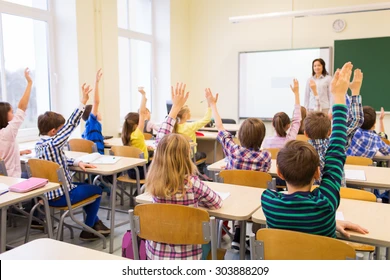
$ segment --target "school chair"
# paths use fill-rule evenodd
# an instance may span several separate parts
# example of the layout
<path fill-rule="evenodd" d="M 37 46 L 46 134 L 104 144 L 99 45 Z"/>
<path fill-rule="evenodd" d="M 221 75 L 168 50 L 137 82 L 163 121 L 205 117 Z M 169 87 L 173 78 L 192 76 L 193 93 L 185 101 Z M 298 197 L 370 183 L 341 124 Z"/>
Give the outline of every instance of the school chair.
<path fill-rule="evenodd" d="M 371 202 L 377 202 L 376 197 L 373 193 L 363 190 L 352 188 L 345 187 L 341 187 L 340 190 L 340 197 L 342 198 L 355 200 L 359 200 Z M 312 191 L 318 187 L 319 186 L 312 186 L 311 191 Z"/>
<path fill-rule="evenodd" d="M 145 179 L 140 179 L 138 168 L 133 168 L 136 173 L 136 179 L 131 179 L 128 175 L 127 171 L 123 173 L 120 177 L 117 178 L 117 181 L 125 184 L 126 183 L 130 184 L 130 193 L 126 192 L 124 187 L 118 184 L 118 189 L 122 191 L 120 196 L 121 200 L 121 205 L 125 204 L 124 203 L 124 195 L 128 196 L 130 200 L 130 206 L 132 206 L 133 199 L 132 190 L 132 184 L 136 184 L 137 188 L 138 195 L 141 194 L 141 184 L 145 184 Z M 112 146 L 110 152 L 115 156 L 134 158 L 144 158 L 144 153 L 139 149 L 135 147 L 127 146 Z M 146 165 L 143 166 L 145 177 L 146 177 L 147 170 L 146 169 Z"/>
<path fill-rule="evenodd" d="M 2 159 L 0 159 L 0 176 L 8 176 L 7 170 L 5 164 L 4 160 Z"/>
<path fill-rule="evenodd" d="M 271 154 L 271 158 L 273 159 L 277 159 L 277 156 L 280 150 L 279 148 L 266 148 L 268 149 L 263 149 L 269 151 Z"/>
<path fill-rule="evenodd" d="M 103 249 L 107 248 L 106 247 L 106 238 L 101 234 L 95 230 L 79 220 L 75 216 L 75 210 L 77 210 L 96 201 L 96 199 L 100 197 L 100 195 L 94 195 L 84 200 L 74 204 L 71 203 L 69 193 L 69 186 L 65 176 L 64 170 L 57 163 L 49 161 L 37 159 L 30 159 L 27 164 L 27 168 L 29 175 L 35 177 L 48 179 L 49 182 L 59 183 L 63 186 L 65 198 L 66 198 L 67 206 L 61 207 L 57 207 L 49 206 L 53 211 L 57 210 L 60 211 L 60 216 L 57 234 L 56 239 L 58 240 L 63 239 L 63 229 L 64 225 L 71 229 L 71 227 L 64 222 L 65 218 L 69 216 L 73 222 L 80 226 L 85 230 L 94 234 L 100 238 L 103 242 Z M 33 211 L 31 211 L 28 223 L 26 236 L 29 236 L 30 227 L 32 219 Z M 73 231 L 71 230 L 71 238 L 73 238 Z"/>
<path fill-rule="evenodd" d="M 356 165 L 366 166 L 370 166 L 374 164 L 373 163 L 372 159 L 364 157 L 354 156 L 348 156 L 347 155 L 345 164 Z"/>
<path fill-rule="evenodd" d="M 390 141 L 388 139 L 384 138 L 381 137 L 381 139 L 385 144 L 390 145 Z"/>
<path fill-rule="evenodd" d="M 87 140 L 83 139 L 70 139 L 68 142 L 69 150 L 71 151 L 89 153 L 93 153 L 97 152 L 97 148 L 96 144 L 92 141 Z"/>
<path fill-rule="evenodd" d="M 138 236 L 144 239 L 162 243 L 180 245 L 186 245 L 207 244 L 211 241 L 212 260 L 217 260 L 216 225 L 215 218 L 209 216 L 208 212 L 202 209 L 179 205 L 154 203 L 150 204 L 137 205 L 133 210 L 129 210 L 130 226 L 133 242 L 132 246 L 135 259 L 139 258 L 137 242 L 134 242 Z"/>
<path fill-rule="evenodd" d="M 259 229 L 255 236 L 252 232 L 250 236 L 250 245 L 251 259 L 254 260 L 339 260 L 356 259 L 356 254 L 354 249 L 349 245 L 342 241 L 332 238 L 293 231 L 276 229 Z"/>
<path fill-rule="evenodd" d="M 144 135 L 145 140 L 152 140 L 153 139 L 153 135 L 149 133 L 143 133 Z"/>
<path fill-rule="evenodd" d="M 219 177 L 222 178 L 224 183 L 229 184 L 245 186 L 267 189 L 269 182 L 272 182 L 272 177 L 269 173 L 264 172 L 249 170 L 224 170 L 219 173 Z"/>
<path fill-rule="evenodd" d="M 303 141 L 307 142 L 309 139 L 308 137 L 303 134 L 298 134 L 296 138 L 296 140 Z"/>

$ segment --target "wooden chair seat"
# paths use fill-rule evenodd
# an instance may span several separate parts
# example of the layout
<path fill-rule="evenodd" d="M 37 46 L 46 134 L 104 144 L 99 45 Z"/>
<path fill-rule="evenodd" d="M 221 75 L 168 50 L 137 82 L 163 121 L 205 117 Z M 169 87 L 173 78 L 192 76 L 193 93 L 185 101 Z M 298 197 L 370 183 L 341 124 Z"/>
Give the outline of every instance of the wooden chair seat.
<path fill-rule="evenodd" d="M 303 134 L 298 134 L 296 138 L 296 140 L 303 141 L 307 142 L 309 139 L 308 137 Z"/>
<path fill-rule="evenodd" d="M 225 255 L 227 250 L 226 249 L 218 248 L 217 249 L 217 260 L 224 260 Z M 212 260 L 212 254 L 211 249 L 206 259 L 208 260 Z"/>
<path fill-rule="evenodd" d="M 268 186 L 268 182 L 272 182 L 272 176 L 267 173 L 259 171 L 239 170 L 224 170 L 219 173 L 219 176 L 224 179 L 224 183 L 251 187 L 262 188 L 266 189 Z"/>
<path fill-rule="evenodd" d="M 277 156 L 280 150 L 279 148 L 268 148 L 263 150 L 266 150 L 271 153 L 271 158 L 273 159 L 277 159 Z"/>
<path fill-rule="evenodd" d="M 344 240 L 340 240 L 347 244 L 351 246 L 351 247 L 355 249 L 355 251 L 369 252 L 373 252 L 375 251 L 375 247 L 370 245 L 358 243 Z"/>
<path fill-rule="evenodd" d="M 136 179 L 132 179 L 126 175 L 124 175 L 117 178 L 117 180 L 121 182 L 135 184 L 137 183 L 137 180 Z M 145 180 L 143 178 L 141 181 L 140 179 L 140 184 L 145 184 Z"/>
<path fill-rule="evenodd" d="M 354 156 L 348 156 L 347 155 L 345 164 L 357 165 L 364 166 L 369 166 L 373 165 L 373 160 L 369 158 Z"/>
<path fill-rule="evenodd" d="M 149 133 L 143 133 L 144 135 L 145 140 L 151 140 L 153 137 L 153 135 Z"/>
<path fill-rule="evenodd" d="M 70 139 L 68 142 L 68 143 L 70 150 L 70 151 L 81 152 L 90 153 L 97 152 L 97 148 L 95 143 L 92 141 L 87 140 L 83 139 Z"/>
<path fill-rule="evenodd" d="M 197 160 L 195 164 L 197 165 L 197 166 L 206 162 L 206 158 L 198 160 Z"/>
<path fill-rule="evenodd" d="M 102 196 L 96 194 L 86 199 L 74 204 L 72 204 L 72 208 L 74 209 L 79 207 L 84 204 L 87 204 L 94 201 L 98 198 Z M 68 206 L 59 207 L 51 206 L 49 207 L 53 208 L 57 210 L 61 210 L 64 211 L 68 210 Z"/>

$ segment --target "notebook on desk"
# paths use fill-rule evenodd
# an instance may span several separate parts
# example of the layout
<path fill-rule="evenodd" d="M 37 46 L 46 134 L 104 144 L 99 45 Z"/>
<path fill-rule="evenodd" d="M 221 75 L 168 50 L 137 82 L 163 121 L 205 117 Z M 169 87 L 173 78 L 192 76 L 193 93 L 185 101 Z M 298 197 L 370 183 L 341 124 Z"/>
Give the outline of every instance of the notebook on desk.
<path fill-rule="evenodd" d="M 92 164 L 113 164 L 117 163 L 120 159 L 120 158 L 114 156 L 110 156 L 102 155 L 98 153 L 93 153 L 77 158 L 77 159 L 85 163 Z"/>
<path fill-rule="evenodd" d="M 3 183 L 0 183 L 0 195 L 7 193 L 9 190 L 9 186 Z"/>

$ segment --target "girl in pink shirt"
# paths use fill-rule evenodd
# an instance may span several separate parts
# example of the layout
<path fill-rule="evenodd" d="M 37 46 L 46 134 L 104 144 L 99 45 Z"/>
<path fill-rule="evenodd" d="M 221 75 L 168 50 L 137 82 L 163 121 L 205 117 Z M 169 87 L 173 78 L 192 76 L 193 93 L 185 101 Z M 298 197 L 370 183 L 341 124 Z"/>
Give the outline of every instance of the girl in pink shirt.
<path fill-rule="evenodd" d="M 30 97 L 32 85 L 32 80 L 28 68 L 25 68 L 24 74 L 27 81 L 27 87 L 18 105 L 16 112 L 14 113 L 10 104 L 6 102 L 0 102 L 0 158 L 4 161 L 7 170 L 8 176 L 21 178 L 21 174 L 20 153 L 18 144 L 16 138 L 18 131 L 22 124 L 26 115 L 25 111 L 27 108 Z M 23 151 L 23 154 L 31 153 L 28 151 Z"/>
<path fill-rule="evenodd" d="M 274 117 L 272 123 L 274 128 L 276 132 L 275 136 L 270 136 L 266 137 L 263 143 L 263 149 L 272 148 L 283 148 L 286 142 L 297 139 L 296 138 L 299 130 L 302 117 L 301 116 L 301 110 L 299 92 L 299 85 L 298 81 L 294 78 L 294 86 L 290 86 L 295 96 L 295 104 L 292 122 L 290 124 L 290 119 L 286 113 L 282 112 L 277 113 Z"/>

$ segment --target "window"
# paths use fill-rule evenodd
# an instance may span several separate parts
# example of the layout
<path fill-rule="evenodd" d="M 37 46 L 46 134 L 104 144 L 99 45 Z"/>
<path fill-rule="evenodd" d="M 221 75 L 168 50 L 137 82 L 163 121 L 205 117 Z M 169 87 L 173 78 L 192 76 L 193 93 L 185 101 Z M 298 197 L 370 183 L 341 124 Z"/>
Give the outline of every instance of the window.
<path fill-rule="evenodd" d="M 0 48 L 0 77 L 1 84 L 0 89 L 0 101 L 9 102 L 15 110 L 26 86 L 26 82 L 24 76 L 24 69 L 28 66 L 32 78 L 34 82 L 28 107 L 26 113 L 26 117 L 19 134 L 20 138 L 26 139 L 30 136 L 37 137 L 37 117 L 44 112 L 51 109 L 50 67 L 49 50 L 49 33 L 50 15 L 48 11 L 40 11 L 48 8 L 48 1 L 44 0 L 0 0 L 1 13 L 0 14 Z M 28 6 L 23 8 L 21 5 Z"/>
<path fill-rule="evenodd" d="M 121 124 L 127 112 L 137 112 L 140 104 L 141 96 L 138 92 L 138 87 L 143 85 L 148 97 L 147 107 L 151 110 L 151 99 L 153 88 L 152 84 L 153 76 L 153 45 L 154 41 L 152 29 L 153 24 L 152 15 L 152 0 L 118 0 L 118 24 L 119 32 L 118 45 L 119 67 L 120 99 L 120 110 Z"/>

